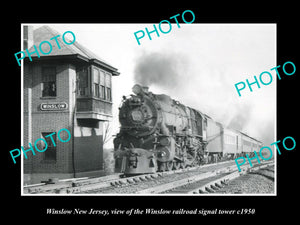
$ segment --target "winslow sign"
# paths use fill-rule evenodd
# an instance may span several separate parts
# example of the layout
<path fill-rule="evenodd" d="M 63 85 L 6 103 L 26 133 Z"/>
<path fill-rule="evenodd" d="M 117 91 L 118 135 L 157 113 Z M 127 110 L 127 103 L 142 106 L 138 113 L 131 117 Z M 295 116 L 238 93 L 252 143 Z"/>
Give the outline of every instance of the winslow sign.
<path fill-rule="evenodd" d="M 62 103 L 41 103 L 40 108 L 43 111 L 51 111 L 60 110 L 64 110 L 68 108 L 68 104 L 64 102 L 60 102 Z"/>

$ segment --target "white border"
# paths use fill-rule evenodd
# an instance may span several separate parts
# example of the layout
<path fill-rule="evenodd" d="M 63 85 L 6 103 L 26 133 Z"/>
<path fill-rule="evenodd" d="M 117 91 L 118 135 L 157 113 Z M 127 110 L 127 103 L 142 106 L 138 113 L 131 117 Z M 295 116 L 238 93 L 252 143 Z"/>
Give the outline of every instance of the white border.
<path fill-rule="evenodd" d="M 199 197 L 222 196 L 277 196 L 277 152 L 275 148 L 273 152 L 274 156 L 275 167 L 274 170 L 274 193 L 268 194 L 259 194 L 261 193 L 253 194 L 28 194 L 24 193 L 24 187 L 23 183 L 24 179 L 24 155 L 21 159 L 21 196 L 162 196 L 160 197 L 169 196 L 190 196 Z M 24 104 L 23 105 L 24 98 L 23 100 L 24 80 L 24 63 L 22 59 L 21 64 L 21 146 L 23 146 L 24 126 L 23 124 L 24 120 L 24 114 L 23 110 Z M 274 136 L 275 138 L 274 143 L 277 139 L 277 79 L 273 79 L 275 80 L 275 113 Z M 24 49 L 23 42 L 23 25 L 32 25 L 41 24 L 48 25 L 65 24 L 63 23 L 21 23 L 21 49 Z M 260 23 L 260 25 L 267 24 L 271 24 L 275 25 L 275 44 L 276 42 L 275 49 L 276 54 L 275 59 L 276 65 L 278 65 L 277 58 L 277 23 Z M 84 23 L 68 23 L 73 25 L 80 24 L 86 24 Z M 241 24 L 241 23 L 223 23 L 225 24 Z M 258 24 L 256 23 L 242 23 L 244 24 Z M 207 23 L 209 24 L 220 24 L 218 23 Z M 92 24 L 94 23 L 85 23 L 88 24 Z M 100 23 L 95 23 L 96 25 Z M 194 24 L 199 24 L 198 22 Z"/>

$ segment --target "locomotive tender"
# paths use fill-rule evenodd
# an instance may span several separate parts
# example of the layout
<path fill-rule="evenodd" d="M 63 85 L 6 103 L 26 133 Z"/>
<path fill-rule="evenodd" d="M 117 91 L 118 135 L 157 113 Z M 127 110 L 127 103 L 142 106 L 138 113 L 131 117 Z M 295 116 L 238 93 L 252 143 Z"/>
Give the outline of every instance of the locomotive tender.
<path fill-rule="evenodd" d="M 239 131 L 225 127 L 208 116 L 199 111 L 184 105 L 164 94 L 154 94 L 148 91 L 148 88 L 135 84 L 132 89 L 134 94 L 129 97 L 123 96 L 122 104 L 119 110 L 120 131 L 114 140 L 115 156 L 115 172 L 122 172 L 125 174 L 131 174 L 154 173 L 157 171 L 162 171 L 182 168 L 190 166 L 203 164 L 225 159 L 231 159 L 245 155 L 254 156 L 253 152 L 259 150 L 262 145 L 261 142 Z"/>

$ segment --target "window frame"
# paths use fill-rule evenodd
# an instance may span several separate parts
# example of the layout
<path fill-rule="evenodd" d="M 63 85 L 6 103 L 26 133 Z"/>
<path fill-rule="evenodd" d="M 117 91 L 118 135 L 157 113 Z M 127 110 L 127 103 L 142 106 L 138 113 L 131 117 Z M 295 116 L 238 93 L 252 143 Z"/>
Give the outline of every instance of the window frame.
<path fill-rule="evenodd" d="M 42 66 L 41 71 L 41 97 L 44 98 L 56 98 L 57 96 L 57 74 L 56 67 L 54 66 Z M 55 91 L 54 95 L 44 95 L 45 91 L 46 84 L 49 84 L 50 85 L 47 85 L 50 90 L 51 88 L 50 86 L 54 84 L 55 86 Z M 50 75 L 45 73 L 45 70 L 50 68 L 54 70 L 54 74 L 53 74 Z M 54 79 L 50 81 L 46 81 L 44 80 L 50 79 L 52 75 L 54 76 Z M 51 84 L 48 83 L 53 83 Z"/>
<path fill-rule="evenodd" d="M 98 99 L 112 103 L 112 74 L 95 66 L 92 66 L 93 83 L 92 94 L 93 97 Z M 95 83 L 96 76 L 98 76 L 97 80 L 99 81 L 97 85 L 97 83 Z"/>
<path fill-rule="evenodd" d="M 107 72 L 105 72 L 105 88 L 106 100 L 112 102 L 112 74 Z M 109 80 L 109 84 L 107 84 L 107 81 Z M 109 78 L 108 80 L 107 78 L 108 76 Z"/>
<path fill-rule="evenodd" d="M 76 70 L 77 86 L 78 84 L 77 88 L 76 86 L 77 96 L 84 97 L 88 97 L 90 94 L 90 73 L 89 66 L 83 66 Z M 81 76 L 81 73 L 87 73 L 83 76 Z"/>

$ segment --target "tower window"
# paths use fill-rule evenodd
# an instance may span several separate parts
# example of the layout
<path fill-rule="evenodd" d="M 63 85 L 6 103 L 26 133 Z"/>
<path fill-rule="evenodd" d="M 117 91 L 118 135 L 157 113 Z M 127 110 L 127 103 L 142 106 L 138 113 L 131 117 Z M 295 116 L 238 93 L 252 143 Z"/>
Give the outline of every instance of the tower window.
<path fill-rule="evenodd" d="M 57 93 L 56 92 L 57 87 L 56 84 L 56 71 L 55 67 L 43 67 L 42 70 L 42 97 L 55 97 Z"/>

